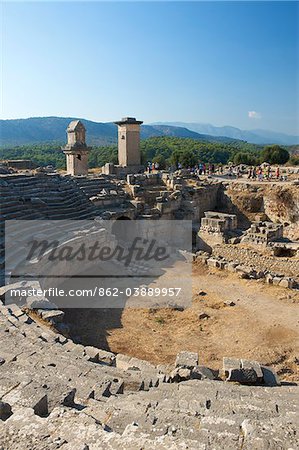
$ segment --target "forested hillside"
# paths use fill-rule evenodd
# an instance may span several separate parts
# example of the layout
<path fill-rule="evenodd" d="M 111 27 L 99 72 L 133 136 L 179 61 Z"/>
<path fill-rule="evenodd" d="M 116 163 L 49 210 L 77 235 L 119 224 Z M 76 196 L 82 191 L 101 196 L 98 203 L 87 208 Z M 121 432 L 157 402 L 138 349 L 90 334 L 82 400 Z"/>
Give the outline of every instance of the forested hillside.
<path fill-rule="evenodd" d="M 185 166 L 196 164 L 198 161 L 224 164 L 237 158 L 243 155 L 247 162 L 254 163 L 259 156 L 263 147 L 238 141 L 229 143 L 206 142 L 188 138 L 164 137 L 153 137 L 141 141 L 142 159 L 144 163 L 158 159 L 162 166 L 166 166 L 180 162 Z M 61 149 L 63 142 L 57 142 L 55 143 L 46 143 L 30 145 L 17 146 L 0 150 L 1 152 L 1 159 L 30 159 L 40 165 L 46 165 L 51 164 L 58 168 L 65 168 L 65 156 Z M 117 163 L 117 145 L 111 145 L 109 146 L 96 146 L 92 148 L 89 157 L 89 166 L 92 168 L 101 166 L 107 162 L 112 162 Z"/>

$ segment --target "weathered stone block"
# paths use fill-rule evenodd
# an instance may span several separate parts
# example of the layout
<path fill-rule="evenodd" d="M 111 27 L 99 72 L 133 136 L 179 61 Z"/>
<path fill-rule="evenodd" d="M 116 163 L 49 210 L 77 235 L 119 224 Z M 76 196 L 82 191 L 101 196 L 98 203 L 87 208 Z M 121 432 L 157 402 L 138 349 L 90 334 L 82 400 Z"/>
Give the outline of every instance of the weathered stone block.
<path fill-rule="evenodd" d="M 223 371 L 226 376 L 228 376 L 229 370 L 234 369 L 240 369 L 241 367 L 241 361 L 240 359 L 224 357 L 223 360 Z"/>
<path fill-rule="evenodd" d="M 282 280 L 280 277 L 274 277 L 272 281 L 273 285 L 279 285 Z"/>
<path fill-rule="evenodd" d="M 69 390 L 68 390 L 61 395 L 61 403 L 63 406 L 72 407 L 75 405 L 75 400 L 76 390 L 77 389 L 73 388 Z"/>
<path fill-rule="evenodd" d="M 229 262 L 227 266 L 227 270 L 231 272 L 235 272 L 235 270 L 238 264 L 233 262 Z"/>
<path fill-rule="evenodd" d="M 220 264 L 218 260 L 214 258 L 210 258 L 208 259 L 207 260 L 207 265 L 211 267 L 219 268 L 220 266 Z"/>
<path fill-rule="evenodd" d="M 105 380 L 102 380 L 93 386 L 94 396 L 93 398 L 97 400 L 101 400 L 103 396 L 104 397 L 110 397 L 111 395 L 110 388 L 112 381 L 107 379 L 103 379 Z"/>
<path fill-rule="evenodd" d="M 53 303 L 51 302 L 47 299 L 43 297 L 33 296 L 29 297 L 28 297 L 26 301 L 26 307 L 28 307 L 30 309 L 36 309 L 49 310 L 53 310 L 57 309 L 57 306 Z"/>
<path fill-rule="evenodd" d="M 241 367 L 244 369 L 251 369 L 251 368 L 255 370 L 258 379 L 261 380 L 263 379 L 263 373 L 260 365 L 257 361 L 253 361 L 244 359 L 241 359 Z"/>
<path fill-rule="evenodd" d="M 65 314 L 64 313 L 63 311 L 57 310 L 47 310 L 45 311 L 41 311 L 40 313 L 43 320 L 50 322 L 54 324 L 57 323 L 62 322 L 63 319 Z"/>
<path fill-rule="evenodd" d="M 183 367 L 177 367 L 171 372 L 170 377 L 170 381 L 173 382 L 178 382 L 182 381 L 189 380 L 191 375 L 191 371 L 189 368 Z"/>
<path fill-rule="evenodd" d="M 278 377 L 276 373 L 272 368 L 264 366 L 261 366 L 261 369 L 263 374 L 263 378 L 264 384 L 271 387 L 278 386 L 281 384 Z"/>
<path fill-rule="evenodd" d="M 99 349 L 96 348 L 92 346 L 86 346 L 85 348 L 84 346 L 84 351 L 89 361 L 96 362 L 96 363 L 99 362 Z"/>
<path fill-rule="evenodd" d="M 6 421 L 4 420 L 6 420 L 12 415 L 12 411 L 11 407 L 8 403 L 1 401 L 0 402 L 0 420 Z"/>
<path fill-rule="evenodd" d="M 241 384 L 254 384 L 257 382 L 258 378 L 256 373 L 254 369 L 250 368 L 249 369 L 245 369 L 241 368 L 242 369 L 229 369 L 228 377 L 227 377 L 226 381 L 237 382 Z"/>
<path fill-rule="evenodd" d="M 282 280 L 281 278 L 279 285 L 282 287 L 292 289 L 294 286 L 294 280 L 290 278 L 283 278 Z"/>
<path fill-rule="evenodd" d="M 215 380 L 215 377 L 212 371 L 208 368 L 204 366 L 197 366 L 193 368 L 192 367 L 190 378 L 193 379 L 204 379 Z"/>
<path fill-rule="evenodd" d="M 179 353 L 178 352 L 175 363 L 175 367 L 193 368 L 194 367 L 198 365 L 198 354 L 194 352 L 183 351 Z"/>

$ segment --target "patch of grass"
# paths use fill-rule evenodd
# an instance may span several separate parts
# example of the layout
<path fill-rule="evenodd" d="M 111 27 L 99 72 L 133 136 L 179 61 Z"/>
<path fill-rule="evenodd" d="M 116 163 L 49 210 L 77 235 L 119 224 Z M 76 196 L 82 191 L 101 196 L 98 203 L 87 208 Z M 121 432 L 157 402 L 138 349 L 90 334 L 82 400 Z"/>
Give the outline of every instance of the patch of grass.
<path fill-rule="evenodd" d="M 165 324 L 165 319 L 163 317 L 159 316 L 157 317 L 155 317 L 155 321 L 161 325 Z"/>

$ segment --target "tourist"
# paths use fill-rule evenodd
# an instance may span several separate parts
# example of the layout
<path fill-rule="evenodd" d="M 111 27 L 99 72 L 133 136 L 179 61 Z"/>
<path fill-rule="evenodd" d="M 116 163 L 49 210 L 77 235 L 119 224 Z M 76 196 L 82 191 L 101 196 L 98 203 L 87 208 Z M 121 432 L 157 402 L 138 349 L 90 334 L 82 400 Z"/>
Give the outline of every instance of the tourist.
<path fill-rule="evenodd" d="M 267 169 L 267 179 L 270 180 L 271 176 L 271 166 L 269 165 Z"/>
<path fill-rule="evenodd" d="M 280 176 L 280 169 L 277 165 L 276 172 L 276 179 L 279 180 Z"/>

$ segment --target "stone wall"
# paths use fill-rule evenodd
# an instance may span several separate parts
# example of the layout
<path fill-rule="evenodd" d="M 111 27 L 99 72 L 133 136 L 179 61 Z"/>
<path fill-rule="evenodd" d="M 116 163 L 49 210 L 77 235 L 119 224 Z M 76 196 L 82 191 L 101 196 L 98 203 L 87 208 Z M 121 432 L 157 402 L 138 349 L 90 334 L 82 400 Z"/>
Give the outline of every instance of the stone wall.
<path fill-rule="evenodd" d="M 236 261 L 247 266 L 253 266 L 255 270 L 262 271 L 266 270 L 288 276 L 298 277 L 299 271 L 299 258 L 280 258 L 264 254 L 257 251 L 241 245 L 228 245 L 219 245 L 214 247 L 213 251 L 213 255 L 217 257 L 221 256 L 228 261 Z"/>

